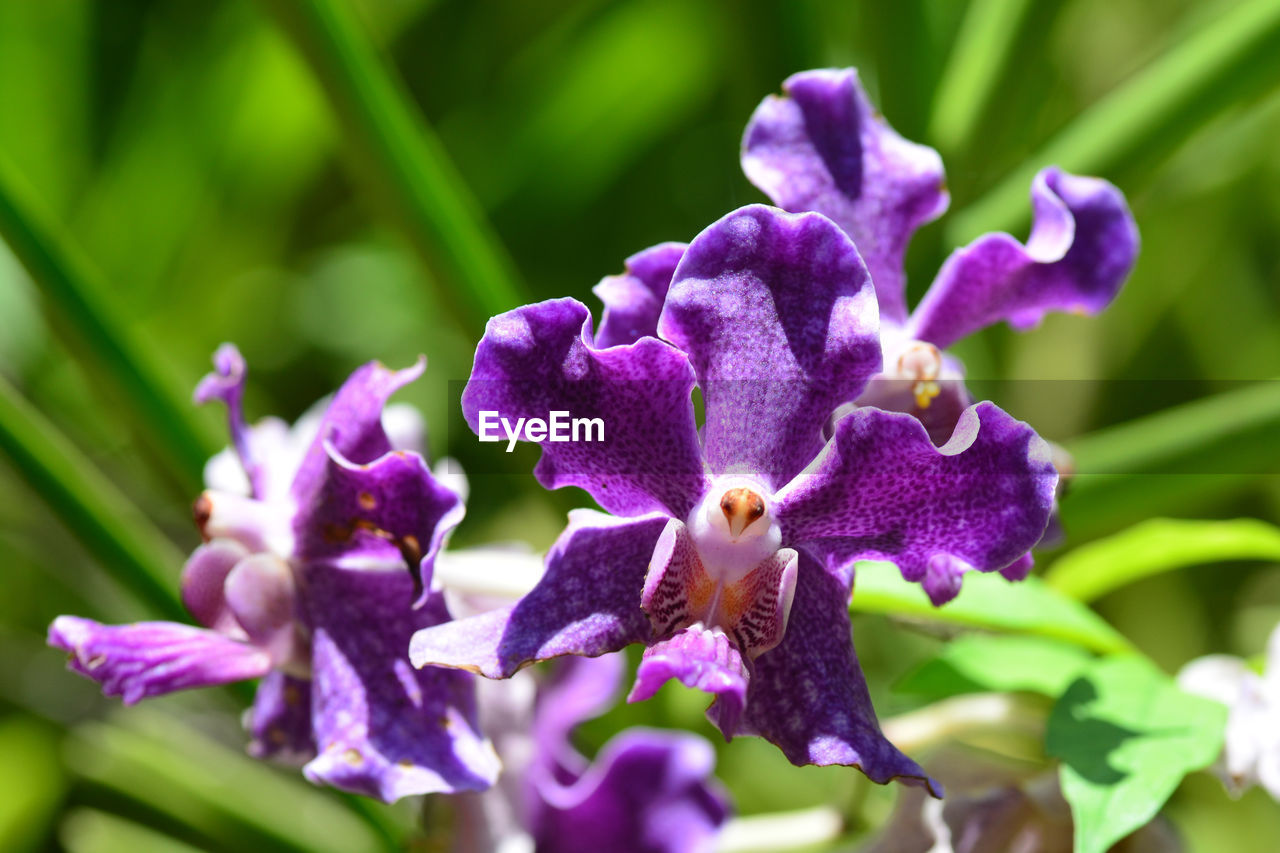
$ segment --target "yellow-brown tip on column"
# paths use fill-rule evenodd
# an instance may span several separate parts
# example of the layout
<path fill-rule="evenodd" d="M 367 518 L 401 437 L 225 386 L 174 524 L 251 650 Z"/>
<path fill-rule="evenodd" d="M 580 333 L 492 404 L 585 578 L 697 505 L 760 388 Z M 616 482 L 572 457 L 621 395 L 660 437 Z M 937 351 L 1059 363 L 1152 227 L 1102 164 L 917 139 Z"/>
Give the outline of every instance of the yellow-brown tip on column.
<path fill-rule="evenodd" d="M 749 526 L 764 515 L 765 507 L 763 498 L 750 489 L 743 487 L 737 487 L 726 491 L 720 502 L 720 507 L 728 522 L 731 537 L 735 539 Z"/>

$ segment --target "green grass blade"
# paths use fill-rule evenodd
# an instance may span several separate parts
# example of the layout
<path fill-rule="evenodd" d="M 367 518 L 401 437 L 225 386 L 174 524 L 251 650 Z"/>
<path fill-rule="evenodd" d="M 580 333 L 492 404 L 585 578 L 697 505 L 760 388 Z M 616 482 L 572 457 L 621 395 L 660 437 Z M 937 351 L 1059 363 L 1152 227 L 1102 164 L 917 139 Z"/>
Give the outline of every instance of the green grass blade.
<path fill-rule="evenodd" d="M 331 790 L 312 787 L 296 775 L 288 775 L 218 743 L 175 718 L 142 706 L 117 713 L 115 724 L 99 722 L 84 723 L 69 734 L 65 749 L 67 766 L 82 779 L 147 808 L 205 838 L 218 849 L 278 851 L 282 853 L 373 853 L 401 849 L 358 815 L 338 806 L 341 798 Z"/>
<path fill-rule="evenodd" d="M 851 610 L 858 612 L 874 612 L 948 625 L 981 629 L 1005 633 L 1046 637 L 1105 653 L 1132 651 L 1132 645 L 1092 610 L 1049 587 L 1034 576 L 1018 582 L 1009 582 L 997 574 L 969 573 L 957 598 L 942 607 L 933 606 L 919 584 L 903 580 L 897 568 L 887 563 L 859 562 Z"/>
<path fill-rule="evenodd" d="M 126 322 L 117 313 L 110 287 L 102 280 L 39 204 L 12 165 L 0 155 L 0 233 L 39 288 L 52 325 L 70 349 L 113 381 L 141 423 L 184 478 L 184 485 L 194 489 L 199 484 L 204 463 L 217 447 L 196 417 L 186 389 L 180 390 L 158 356 L 132 335 Z"/>
<path fill-rule="evenodd" d="M 987 195 L 952 217 L 947 230 L 948 243 L 958 246 L 987 231 L 1013 229 L 1028 218 L 1030 183 L 1035 172 L 1046 165 L 1058 165 L 1070 171 L 1105 175 L 1138 160 L 1150 161 L 1157 150 L 1165 152 L 1199 128 L 1213 114 L 1237 100 L 1250 79 L 1268 81 L 1280 56 L 1280 4 L 1274 0 L 1250 0 L 1240 3 L 1191 34 L 1084 111 Z"/>
<path fill-rule="evenodd" d="M 123 586 L 134 593 L 149 609 L 167 617 L 186 619 L 176 594 L 176 578 L 185 558 L 56 427 L 33 409 L 9 383 L 0 376 L 0 450 L 5 453 L 36 494 L 41 497 L 88 550 Z"/>
<path fill-rule="evenodd" d="M 1135 473 L 1148 471 L 1201 455 L 1208 447 L 1237 441 L 1241 433 L 1280 426 L 1280 381 L 1265 381 L 1224 392 L 1106 428 L 1071 441 L 1068 446 L 1080 473 Z M 1080 482 L 1079 488 L 1087 488 L 1088 483 Z"/>
<path fill-rule="evenodd" d="M 1280 427 L 1280 381 L 1264 381 L 1214 395 L 1097 431 L 1066 443 L 1078 469 L 1062 506 L 1064 527 L 1070 539 L 1090 538 L 1119 530 L 1153 515 L 1196 514 L 1207 510 L 1206 502 L 1224 494 L 1255 486 L 1263 477 L 1280 471 L 1280 444 L 1274 439 Z"/>
<path fill-rule="evenodd" d="M 1081 546 L 1054 562 L 1044 579 L 1054 589 L 1077 600 L 1092 601 L 1119 587 L 1156 574 L 1189 566 L 1235 560 L 1262 560 L 1280 562 L 1280 529 L 1256 519 L 1243 518 L 1223 521 L 1209 520 L 1151 519 L 1110 537 Z"/>
<path fill-rule="evenodd" d="M 348 145 L 378 201 L 388 209 L 420 255 L 436 273 L 440 297 L 470 332 L 478 334 L 489 317 L 525 302 L 523 286 L 509 256 L 435 134 L 369 40 L 350 4 L 344 0 L 264 0 L 265 5 L 283 22 L 321 82 L 343 126 Z"/>
<path fill-rule="evenodd" d="M 939 83 L 926 136 L 946 153 L 966 148 L 1009 59 L 1033 0 L 971 0 Z"/>

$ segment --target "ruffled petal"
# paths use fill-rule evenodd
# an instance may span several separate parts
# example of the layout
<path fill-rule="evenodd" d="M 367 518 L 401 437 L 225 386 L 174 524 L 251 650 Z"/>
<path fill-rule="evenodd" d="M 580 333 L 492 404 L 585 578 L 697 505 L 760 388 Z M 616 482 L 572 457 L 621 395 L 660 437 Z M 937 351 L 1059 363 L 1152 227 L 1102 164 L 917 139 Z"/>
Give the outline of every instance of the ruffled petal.
<path fill-rule="evenodd" d="M 916 228 L 940 216 L 948 204 L 942 162 L 935 150 L 902 139 L 871 106 L 854 69 L 805 71 L 792 76 L 783 83 L 784 96 L 768 96 L 757 109 L 747 127 L 742 144 L 742 166 L 748 178 L 782 208 L 795 212 L 814 211 L 832 218 L 851 236 L 869 269 L 885 320 L 901 324 L 907 318 L 903 261 L 907 246 Z"/>
<path fill-rule="evenodd" d="M 413 637 L 409 653 L 414 666 L 430 665 L 463 668 L 491 678 L 507 678 L 530 663 L 564 655 L 598 656 L 636 642 L 647 642 L 651 637 L 650 622 L 639 606 L 644 579 L 656 542 L 668 519 L 657 513 L 639 518 L 620 519 L 589 510 L 571 511 L 569 524 L 547 555 L 547 571 L 535 589 L 514 606 L 422 630 Z"/>
<path fill-rule="evenodd" d="M 847 563 L 857 559 L 886 559 L 897 564 L 906 580 L 923 582 L 935 604 L 944 603 L 958 591 L 958 576 L 969 569 L 991 571 L 1005 568 L 1028 552 L 1042 536 L 1051 510 L 1057 476 L 1046 444 L 1027 424 L 1017 421 L 987 401 L 966 409 L 950 441 L 940 448 L 933 445 L 920 422 L 908 415 L 858 408 L 836 424 L 835 435 L 813 467 L 777 496 L 776 503 L 785 545 L 812 547 Z"/>
<path fill-rule="evenodd" d="M 555 411 L 567 418 L 600 419 L 603 438 L 592 428 L 582 440 L 551 440 L 550 434 L 541 436 L 542 456 L 535 471 L 540 483 L 551 489 L 574 485 L 587 490 L 606 510 L 621 515 L 639 515 L 659 509 L 683 518 L 707 488 L 690 397 L 695 377 L 685 354 L 654 338 L 643 338 L 631 345 L 599 349 L 592 343 L 591 320 L 587 307 L 572 299 L 559 299 L 526 306 L 491 319 L 478 347 L 471 377 L 462 397 L 463 413 L 482 441 L 507 441 L 498 418 L 505 418 L 523 441 L 532 439 L 517 419 L 541 419 L 545 426 Z M 561 421 L 569 438 L 569 421 Z"/>
<path fill-rule="evenodd" d="M 305 567 L 302 583 L 313 642 L 312 718 L 319 755 L 303 768 L 307 779 L 391 802 L 408 795 L 488 789 L 500 767 L 490 744 L 479 734 L 473 681 L 464 673 L 435 668 L 414 671 L 404 652 L 414 631 L 450 619 L 439 594 L 431 595 L 421 608 L 413 609 L 413 586 L 407 574 L 393 571 L 361 571 L 314 564 Z"/>
<path fill-rule="evenodd" d="M 393 450 L 367 464 L 357 464 L 344 457 L 336 447 L 327 443 L 327 463 L 305 503 L 299 506 L 293 520 L 295 537 L 294 557 L 301 560 L 319 560 L 351 567 L 388 567 L 402 565 L 412 574 L 420 589 L 430 582 L 431 565 L 450 531 L 462 520 L 465 510 L 457 494 L 437 480 L 419 454 Z"/>
<path fill-rule="evenodd" d="M 708 717 L 729 739 L 737 732 L 746 700 L 749 672 L 738 646 L 721 629 L 708 629 L 699 624 L 690 627 L 647 648 L 638 667 L 635 683 L 627 701 L 636 702 L 651 698 L 665 682 L 674 678 L 686 686 L 712 695 L 716 698 L 707 712 Z"/>
<path fill-rule="evenodd" d="M 706 404 L 704 446 L 713 473 L 740 473 L 763 478 L 771 488 L 779 488 L 809 463 L 822 447 L 822 428 L 839 404 L 855 398 L 881 364 L 876 303 L 867 271 L 851 241 L 829 219 L 813 214 L 789 214 L 759 204 L 737 210 L 704 230 L 690 245 L 678 267 L 659 324 L 660 335 L 689 354 Z"/>
<path fill-rule="evenodd" d="M 604 306 L 600 327 L 596 334 L 595 345 L 601 348 L 634 343 L 644 336 L 656 336 L 658 319 L 676 267 L 687 247 L 682 243 L 668 242 L 655 246 L 633 255 L 626 260 L 624 274 L 604 278 L 593 290 Z"/>
<path fill-rule="evenodd" d="M 883 784 L 897 778 L 908 784 L 925 785 L 938 797 L 942 789 L 913 761 L 901 753 L 881 734 L 852 642 L 848 605 L 848 587 L 801 551 L 797 588 L 786 634 L 779 646 L 756 659 L 749 687 L 744 731 L 761 735 L 779 747 L 794 765 L 855 765 L 874 782 Z"/>
<path fill-rule="evenodd" d="M 403 370 L 392 370 L 377 362 L 369 362 L 353 372 L 330 401 L 322 416 L 292 484 L 291 493 L 297 505 L 306 505 L 323 485 L 331 460 L 330 446 L 341 457 L 355 465 L 371 463 L 394 449 L 383 426 L 382 416 L 388 400 L 397 390 L 419 377 L 425 369 L 425 358 L 420 358 L 417 363 Z"/>
<path fill-rule="evenodd" d="M 559 853 L 596 853 L 610 850 L 619 853 L 710 853 L 719 828 L 730 816 L 727 800 L 712 776 L 715 756 L 708 742 L 694 735 L 631 728 L 610 740 L 584 774 L 567 782 L 547 773 L 536 774 L 530 782 L 529 822 L 538 850 Z"/>
<path fill-rule="evenodd" d="M 984 327 L 1005 319 L 1018 330 L 1032 327 L 1053 309 L 1093 315 L 1111 303 L 1133 266 L 1140 245 L 1137 229 L 1123 194 L 1111 184 L 1098 178 L 1074 176 L 1052 167 L 1038 173 L 1031 188 L 1035 222 L 1025 246 L 1006 233 L 987 234 L 955 252 L 947 260 L 911 319 L 912 336 L 943 348 Z"/>
<path fill-rule="evenodd" d="M 300 765 L 313 758 L 316 752 L 311 720 L 311 684 L 309 680 L 297 678 L 276 670 L 263 678 L 259 684 L 253 705 L 246 713 L 244 723 L 251 736 L 248 752 L 255 758 L 273 760 L 284 763 Z"/>
<path fill-rule="evenodd" d="M 111 627 L 82 617 L 59 616 L 50 626 L 47 639 L 48 645 L 70 652 L 69 668 L 98 682 L 107 696 L 121 696 L 125 704 L 133 704 L 142 699 L 185 689 L 225 684 L 261 676 L 271 670 L 272 662 L 268 653 L 251 645 L 209 630 L 168 622 L 145 622 Z"/>

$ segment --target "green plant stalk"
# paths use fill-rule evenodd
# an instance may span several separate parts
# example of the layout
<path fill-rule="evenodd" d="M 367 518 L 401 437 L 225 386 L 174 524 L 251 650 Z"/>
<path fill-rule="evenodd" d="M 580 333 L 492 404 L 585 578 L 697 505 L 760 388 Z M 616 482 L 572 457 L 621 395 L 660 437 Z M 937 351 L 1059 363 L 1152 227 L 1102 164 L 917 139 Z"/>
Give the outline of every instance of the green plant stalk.
<path fill-rule="evenodd" d="M 388 210 L 432 272 L 439 298 L 469 332 L 478 336 L 488 318 L 528 301 L 511 259 L 443 147 L 400 82 L 370 42 L 350 4 L 344 0 L 262 0 L 293 38 L 323 86 L 343 127 L 345 139 L 376 199 Z"/>
<path fill-rule="evenodd" d="M 1104 174 L 1129 159 L 1142 156 L 1148 148 L 1168 145 L 1202 125 L 1204 121 L 1186 122 L 1187 115 L 1205 116 L 1232 103 L 1239 94 L 1236 77 L 1245 76 L 1256 63 L 1272 63 L 1280 53 L 1280 4 L 1272 0 L 1246 0 L 1187 37 L 1088 108 L 987 195 L 952 217 L 946 233 L 950 245 L 961 245 L 988 231 L 1014 228 L 1028 218 L 1031 177 L 1043 166 L 1057 165 L 1074 172 Z"/>
<path fill-rule="evenodd" d="M 189 489 L 198 488 L 204 463 L 218 446 L 195 415 L 187 393 L 180 392 L 157 355 L 132 335 L 126 322 L 115 311 L 110 288 L 38 203 L 13 166 L 0 155 L 0 234 L 39 288 L 46 313 L 68 348 L 112 380 L 147 431 L 181 476 L 183 485 Z"/>
<path fill-rule="evenodd" d="M 1054 562 L 1044 577 L 1046 583 L 1063 594 L 1084 602 L 1093 601 L 1117 588 L 1157 574 L 1192 566 L 1242 560 L 1280 562 L 1280 529 L 1258 519 L 1211 520 L 1157 519 L 1147 520 L 1110 537 L 1085 544 L 1072 550 Z"/>
<path fill-rule="evenodd" d="M 950 152 L 966 148 L 1009 59 L 1031 6 L 1031 0 L 971 0 L 937 89 L 927 137 L 945 151 Z"/>
<path fill-rule="evenodd" d="M 153 612 L 183 621 L 186 617 L 175 592 L 177 572 L 185 560 L 173 544 L 145 518 L 139 510 L 51 423 L 33 409 L 7 381 L 0 377 L 0 447 L 29 485 L 63 521 L 68 529 L 107 570 Z"/>

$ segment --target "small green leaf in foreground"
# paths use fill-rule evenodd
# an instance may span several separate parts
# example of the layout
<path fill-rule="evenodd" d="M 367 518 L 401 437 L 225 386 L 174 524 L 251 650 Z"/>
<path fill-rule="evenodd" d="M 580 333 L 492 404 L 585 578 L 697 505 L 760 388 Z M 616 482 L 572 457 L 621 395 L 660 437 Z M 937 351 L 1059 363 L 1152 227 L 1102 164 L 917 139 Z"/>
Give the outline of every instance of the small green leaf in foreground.
<path fill-rule="evenodd" d="M 1170 678 L 1136 655 L 1100 659 L 1069 686 L 1051 712 L 1046 733 L 1046 753 L 1061 760 L 1061 784 L 1075 821 L 1074 853 L 1100 853 L 1153 818 L 1188 773 L 1208 766 L 1222 750 L 1227 710 L 1220 704 L 1182 692 Z"/>
<path fill-rule="evenodd" d="M 1053 640 L 1028 636 L 1018 637 L 979 635 L 959 637 L 946 645 L 938 655 L 911 672 L 895 685 L 896 690 L 936 699 L 975 692 L 1033 692 L 1056 698 L 1091 663 L 1092 657 L 1082 649 Z"/>

